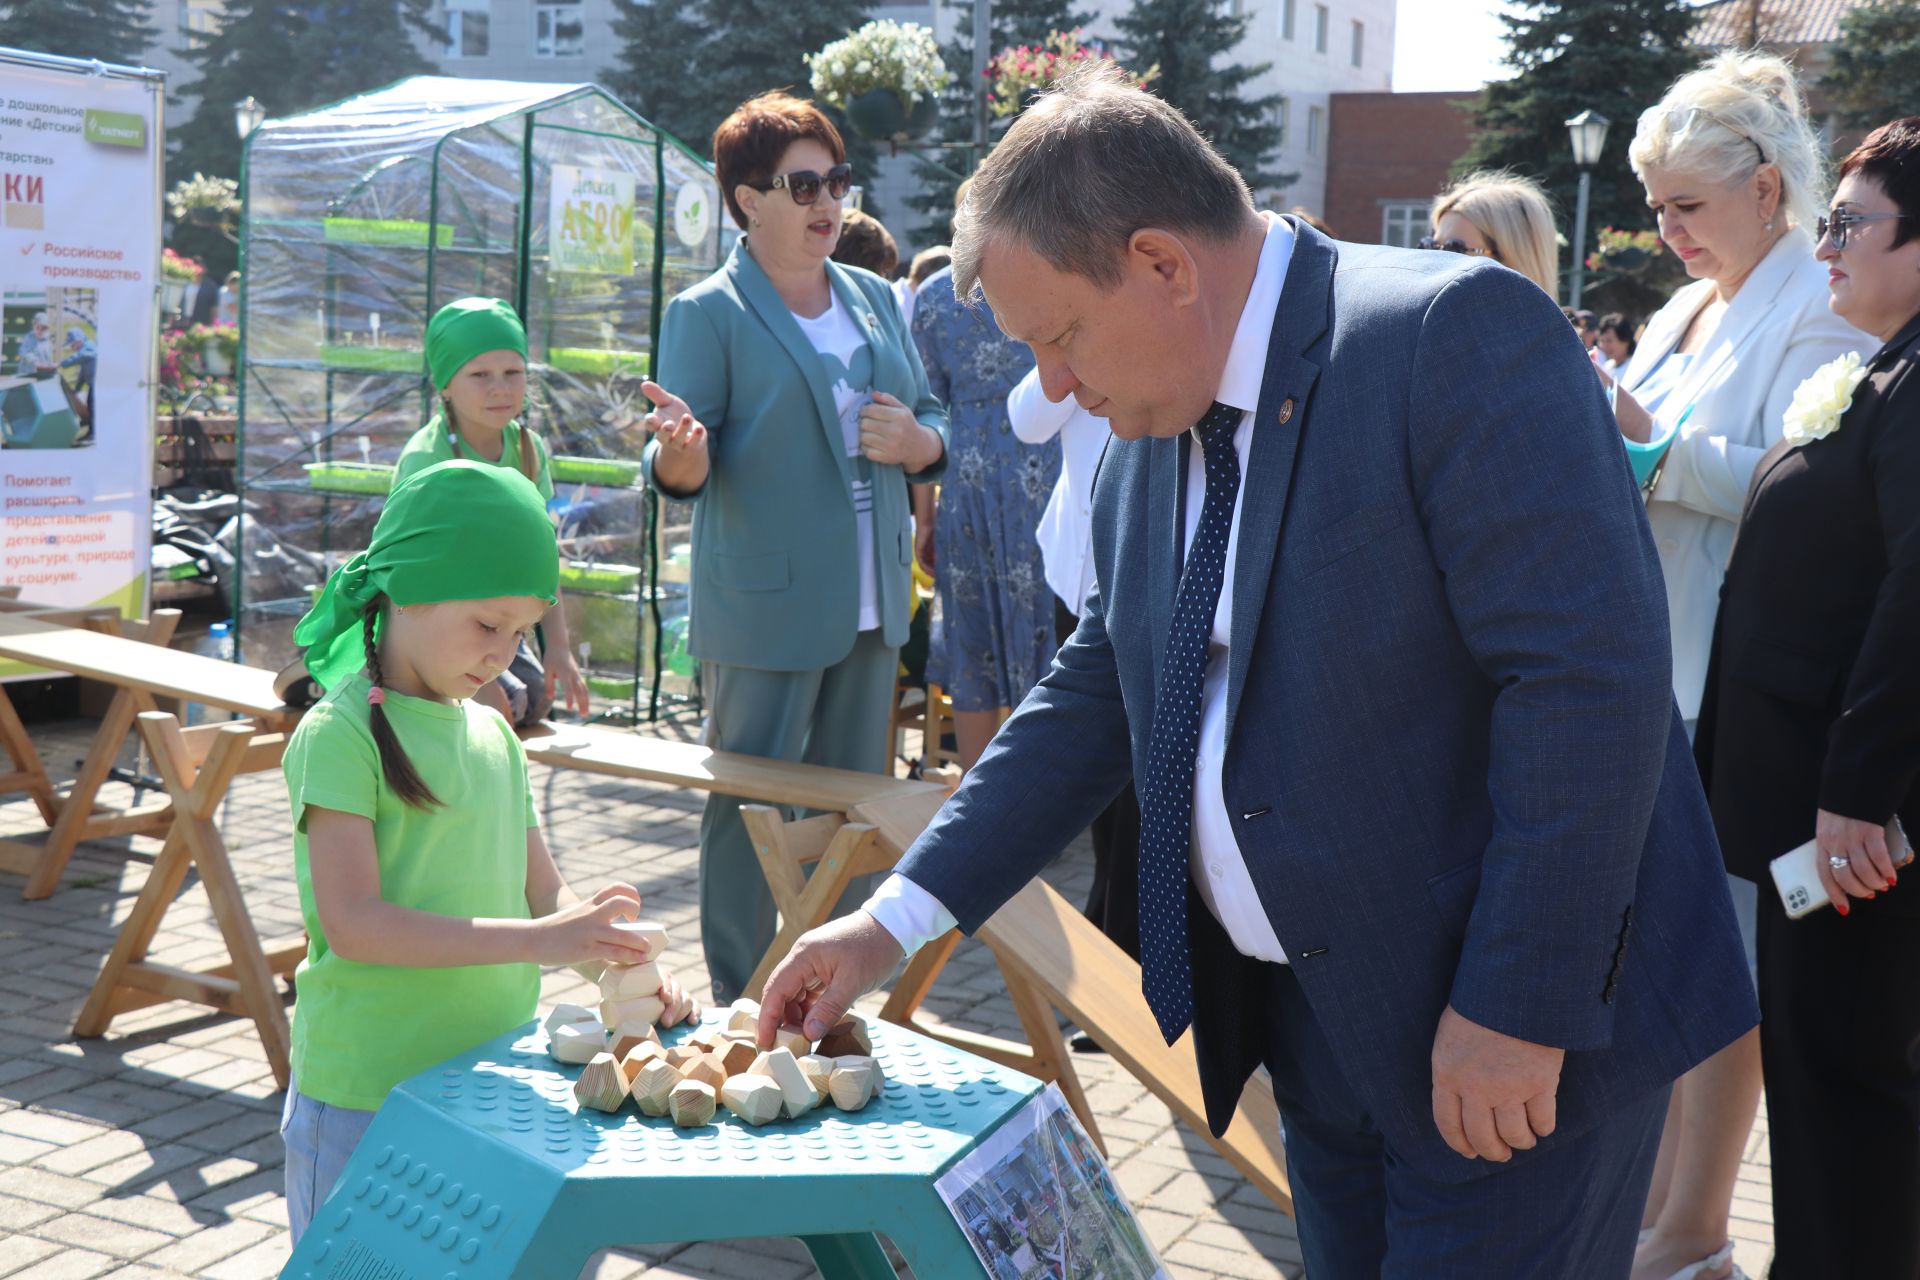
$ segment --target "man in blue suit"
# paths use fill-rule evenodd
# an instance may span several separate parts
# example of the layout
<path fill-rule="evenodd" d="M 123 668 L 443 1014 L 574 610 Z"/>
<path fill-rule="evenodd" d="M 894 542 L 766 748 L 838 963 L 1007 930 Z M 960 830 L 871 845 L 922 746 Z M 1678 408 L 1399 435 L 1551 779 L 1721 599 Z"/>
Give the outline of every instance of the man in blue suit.
<path fill-rule="evenodd" d="M 763 1025 L 798 1013 L 817 1034 L 910 950 L 955 924 L 971 932 L 1062 849 L 1132 776 L 1141 790 L 1142 987 L 1169 1042 L 1191 1025 L 1211 1124 L 1222 1132 L 1251 1070 L 1267 1065 L 1282 1113 L 1302 1247 L 1312 1280 L 1626 1277 L 1672 1079 L 1754 1025 L 1757 1015 L 1706 807 L 1672 697 L 1661 572 L 1616 430 L 1576 339 L 1549 298 L 1523 277 L 1481 259 L 1334 243 L 1299 221 L 1256 214 L 1243 182 L 1175 110 L 1096 67 L 1029 108 L 980 170 L 954 234 L 955 288 L 981 286 L 1005 330 L 1033 345 L 1045 388 L 1107 418 L 1114 433 L 1094 489 L 1096 588 L 1071 643 L 866 909 L 808 935 L 769 980 Z"/>

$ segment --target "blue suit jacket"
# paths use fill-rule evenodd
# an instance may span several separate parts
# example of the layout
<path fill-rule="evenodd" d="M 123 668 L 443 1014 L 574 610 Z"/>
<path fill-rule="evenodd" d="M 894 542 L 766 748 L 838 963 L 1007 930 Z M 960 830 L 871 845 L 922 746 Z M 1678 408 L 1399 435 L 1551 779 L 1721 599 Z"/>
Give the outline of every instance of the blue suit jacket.
<path fill-rule="evenodd" d="M 709 428 L 710 476 L 694 500 L 688 646 L 694 657 L 719 663 L 789 671 L 825 668 L 847 657 L 858 631 L 860 583 L 851 482 L 857 470 L 871 475 L 879 609 L 885 643 L 897 647 L 907 639 L 913 550 L 907 484 L 935 480 L 946 460 L 908 477 L 900 467 L 847 456 L 833 393 L 818 355 L 743 240 L 718 270 L 668 303 L 662 324 L 657 377 Z M 919 421 L 946 436 L 947 413 L 933 394 L 890 287 L 875 274 L 829 261 L 825 264 L 831 287 L 873 352 L 873 385 L 911 407 Z M 651 484 L 659 443 L 648 443 L 642 465 Z"/>
<path fill-rule="evenodd" d="M 1465 1179 L 1490 1169 L 1448 1151 L 1431 1120 L 1430 1046 L 1444 1007 L 1510 1035 L 1566 1049 L 1556 1140 L 1589 1128 L 1617 1102 L 1643 1096 L 1746 1031 L 1758 1018 L 1706 805 L 1673 699 L 1662 575 L 1615 425 L 1579 345 L 1552 301 L 1523 277 L 1489 262 L 1334 242 L 1296 223 L 1298 237 L 1272 334 L 1243 493 L 1232 612 L 1224 789 L 1236 838 L 1260 898 L 1344 1072 L 1399 1156 L 1436 1177 Z M 1178 576 L 1186 437 L 1112 443 L 1096 482 L 1092 523 L 1098 587 L 1072 640 L 900 868 L 973 930 L 1084 827 L 1131 774 L 1142 775 Z M 1265 1048 L 1261 975 L 1190 892 L 1198 1054 L 1211 1124 L 1222 1131 Z"/>

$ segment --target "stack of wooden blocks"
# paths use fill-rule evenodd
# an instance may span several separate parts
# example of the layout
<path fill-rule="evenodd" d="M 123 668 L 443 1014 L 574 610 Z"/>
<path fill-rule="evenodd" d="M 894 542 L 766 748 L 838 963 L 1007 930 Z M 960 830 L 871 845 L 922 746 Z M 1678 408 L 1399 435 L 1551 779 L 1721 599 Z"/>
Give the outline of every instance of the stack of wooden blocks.
<path fill-rule="evenodd" d="M 884 1083 L 864 1020 L 852 1014 L 816 1045 L 797 1027 L 781 1027 L 770 1050 L 757 1048 L 758 1003 L 748 1000 L 734 1002 L 724 1027 L 704 1028 L 671 1049 L 662 1044 L 655 1025 L 664 1011 L 657 966 L 652 959 L 640 965 L 608 966 L 600 980 L 602 1000 L 598 1013 L 579 1005 L 559 1004 L 545 1020 L 551 1055 L 558 1061 L 583 1067 L 573 1092 L 581 1106 L 616 1114 L 630 1098 L 643 1115 L 670 1118 L 681 1128 L 710 1124 L 721 1105 L 750 1126 L 797 1118 L 829 1100 L 844 1112 L 862 1110 Z M 631 926 L 645 932 L 649 957 L 659 956 L 667 942 L 665 930 L 651 924 Z"/>

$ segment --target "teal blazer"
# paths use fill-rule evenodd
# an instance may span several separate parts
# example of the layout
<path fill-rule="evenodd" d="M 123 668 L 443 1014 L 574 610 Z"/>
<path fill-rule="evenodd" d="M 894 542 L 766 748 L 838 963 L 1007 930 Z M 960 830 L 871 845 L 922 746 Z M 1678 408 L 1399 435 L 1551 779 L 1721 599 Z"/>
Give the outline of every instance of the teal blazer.
<path fill-rule="evenodd" d="M 901 468 L 847 458 L 834 398 L 817 354 L 742 240 L 719 270 L 668 303 L 662 325 L 655 379 L 685 402 L 709 433 L 710 474 L 698 493 L 668 495 L 694 501 L 688 650 L 695 658 L 722 664 L 801 672 L 833 666 L 852 652 L 857 632 L 860 584 L 851 485 L 856 464 L 872 468 L 878 599 L 885 641 L 896 648 L 907 639 L 913 548 L 907 485 L 938 479 L 947 459 L 910 476 Z M 875 274 L 829 261 L 825 266 L 840 303 L 868 336 L 874 359 L 874 386 L 913 408 L 917 420 L 947 437 L 947 413 L 933 393 L 889 286 Z M 666 495 L 654 478 L 658 441 L 647 444 L 642 463 L 649 484 Z"/>

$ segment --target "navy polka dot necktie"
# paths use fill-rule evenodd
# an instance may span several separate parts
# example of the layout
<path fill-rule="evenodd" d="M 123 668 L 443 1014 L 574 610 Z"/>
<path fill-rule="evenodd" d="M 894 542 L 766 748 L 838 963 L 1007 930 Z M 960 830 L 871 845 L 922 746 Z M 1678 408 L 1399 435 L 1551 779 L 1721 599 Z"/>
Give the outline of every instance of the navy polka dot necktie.
<path fill-rule="evenodd" d="M 1232 438 L 1243 412 L 1216 401 L 1196 427 L 1203 451 L 1205 490 L 1201 514 L 1179 582 L 1164 663 L 1158 675 L 1142 799 L 1142 826 L 1139 859 L 1139 905 L 1143 992 L 1169 1045 L 1193 1020 L 1193 997 L 1187 929 L 1187 907 L 1194 779 L 1210 635 L 1222 585 L 1241 468 Z"/>

